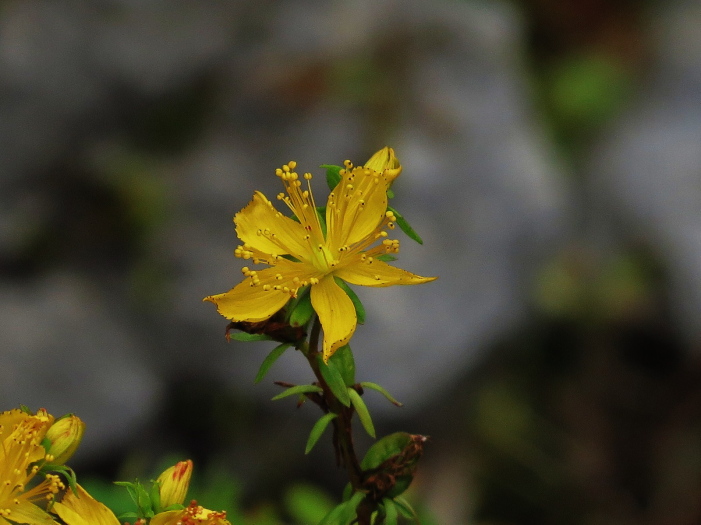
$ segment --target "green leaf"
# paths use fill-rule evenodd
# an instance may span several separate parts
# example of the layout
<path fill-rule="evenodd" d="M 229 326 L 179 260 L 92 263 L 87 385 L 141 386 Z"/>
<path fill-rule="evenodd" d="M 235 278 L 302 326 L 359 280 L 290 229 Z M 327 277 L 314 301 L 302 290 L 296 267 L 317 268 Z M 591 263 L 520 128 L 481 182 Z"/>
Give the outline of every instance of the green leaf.
<path fill-rule="evenodd" d="M 246 342 L 257 341 L 272 340 L 272 338 L 265 334 L 250 334 L 246 332 L 236 332 L 231 335 L 230 334 L 230 338 L 238 341 Z"/>
<path fill-rule="evenodd" d="M 404 432 L 398 432 L 385 436 L 371 446 L 366 453 L 361 463 L 362 470 L 369 470 L 379 467 L 383 462 L 392 457 L 402 453 L 407 446 L 411 443 L 412 439 L 411 434 Z"/>
<path fill-rule="evenodd" d="M 334 190 L 342 178 L 340 171 L 345 168 L 341 166 L 333 165 L 328 165 L 324 164 L 319 167 L 326 169 L 326 179 L 330 190 Z"/>
<path fill-rule="evenodd" d="M 337 367 L 334 361 L 329 360 L 328 365 L 324 363 L 320 354 L 317 358 L 322 376 L 328 385 L 334 395 L 344 406 L 349 407 L 350 405 L 350 400 L 348 392 L 342 373 Z"/>
<path fill-rule="evenodd" d="M 398 513 L 397 508 L 394 503 L 390 498 L 383 498 L 382 502 L 384 506 L 385 512 L 385 520 L 384 525 L 397 525 L 398 521 Z"/>
<path fill-rule="evenodd" d="M 376 438 L 374 426 L 370 415 L 366 405 L 356 390 L 351 387 L 347 389 L 351 402 L 357 413 L 362 425 L 366 431 L 372 438 Z"/>
<path fill-rule="evenodd" d="M 334 277 L 335 282 L 344 290 L 351 300 L 355 308 L 357 319 L 358 324 L 364 324 L 366 315 L 365 309 L 362 303 L 358 297 L 353 290 L 349 287 L 347 283 L 338 277 Z"/>
<path fill-rule="evenodd" d="M 264 360 L 261 365 L 257 374 L 254 380 L 255 383 L 259 383 L 265 376 L 270 368 L 279 357 L 284 353 L 287 348 L 292 345 L 289 343 L 282 343 L 273 349 Z"/>
<path fill-rule="evenodd" d="M 333 362 L 335 367 L 339 370 L 346 386 L 350 386 L 355 384 L 355 362 L 349 343 L 340 348 L 333 354 L 329 360 L 329 362 Z"/>
<path fill-rule="evenodd" d="M 287 389 L 281 393 L 273 397 L 272 400 L 278 400 L 292 395 L 310 393 L 314 392 L 321 393 L 322 389 L 315 385 L 297 385 Z"/>
<path fill-rule="evenodd" d="M 321 417 L 314 425 L 310 433 L 306 446 L 305 450 L 305 454 L 309 454 L 329 424 L 333 419 L 337 417 L 337 414 L 330 412 Z"/>
<path fill-rule="evenodd" d="M 393 405 L 400 407 L 404 405 L 397 401 L 394 397 L 390 395 L 388 391 L 381 386 L 375 383 L 369 382 L 361 382 L 360 385 L 364 388 L 368 388 L 376 391 L 380 393 L 386 397 Z"/>
<path fill-rule="evenodd" d="M 350 525 L 356 517 L 356 509 L 365 497 L 364 492 L 355 492 L 348 501 L 340 504 L 330 511 L 318 525 Z"/>
<path fill-rule="evenodd" d="M 423 244 L 423 241 L 420 236 L 416 233 L 403 216 L 392 207 L 388 206 L 387 210 L 393 212 L 396 218 L 396 223 L 405 234 L 413 240 L 420 244 Z"/>
<path fill-rule="evenodd" d="M 395 194 L 394 194 L 393 190 L 389 189 L 387 191 L 387 195 L 389 199 L 390 199 L 394 198 Z"/>
<path fill-rule="evenodd" d="M 380 260 L 384 262 L 392 262 L 397 260 L 397 257 L 393 256 L 392 254 L 386 253 L 385 254 L 381 254 L 374 257 L 375 259 Z"/>
<path fill-rule="evenodd" d="M 418 516 L 416 512 L 406 499 L 400 496 L 393 497 L 393 501 L 398 508 L 400 513 L 405 517 L 409 519 L 418 519 Z"/>

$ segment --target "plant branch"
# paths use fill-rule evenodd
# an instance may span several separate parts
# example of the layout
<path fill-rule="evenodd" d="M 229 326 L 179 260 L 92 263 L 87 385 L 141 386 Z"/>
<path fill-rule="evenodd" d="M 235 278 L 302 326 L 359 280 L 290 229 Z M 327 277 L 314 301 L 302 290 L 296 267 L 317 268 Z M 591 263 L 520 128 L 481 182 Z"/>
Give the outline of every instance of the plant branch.
<path fill-rule="evenodd" d="M 323 396 L 326 404 L 325 411 L 329 411 L 339 415 L 332 422 L 334 429 L 334 444 L 338 462 L 347 470 L 352 489 L 359 491 L 363 491 L 363 476 L 359 461 L 354 447 L 352 431 L 352 425 L 353 407 L 347 407 L 340 402 L 333 393 L 321 373 L 319 361 L 319 343 L 321 328 L 318 316 L 314 316 L 309 341 L 309 348 L 305 355 L 323 392 Z M 358 518 L 357 525 L 369 525 L 373 508 L 367 505 L 367 501 L 363 500 L 358 508 L 357 514 Z"/>

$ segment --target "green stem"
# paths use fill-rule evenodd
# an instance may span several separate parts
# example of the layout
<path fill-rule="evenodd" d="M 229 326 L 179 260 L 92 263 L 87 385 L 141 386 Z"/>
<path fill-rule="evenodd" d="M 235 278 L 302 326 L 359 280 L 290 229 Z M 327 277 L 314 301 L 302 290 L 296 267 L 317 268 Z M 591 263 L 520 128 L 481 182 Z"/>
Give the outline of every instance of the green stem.
<path fill-rule="evenodd" d="M 320 353 L 318 349 L 321 330 L 321 325 L 318 316 L 314 316 L 309 341 L 309 347 L 305 355 L 323 392 L 324 399 L 329 411 L 339 415 L 332 422 L 336 439 L 337 453 L 340 457 L 340 462 L 347 470 L 350 482 L 354 490 L 362 490 L 363 475 L 357 455 L 354 448 L 352 432 L 352 418 L 353 412 L 352 408 L 344 406 L 334 395 L 321 373 L 318 357 Z M 363 500 L 358 509 L 358 525 L 369 525 L 372 510 Z"/>

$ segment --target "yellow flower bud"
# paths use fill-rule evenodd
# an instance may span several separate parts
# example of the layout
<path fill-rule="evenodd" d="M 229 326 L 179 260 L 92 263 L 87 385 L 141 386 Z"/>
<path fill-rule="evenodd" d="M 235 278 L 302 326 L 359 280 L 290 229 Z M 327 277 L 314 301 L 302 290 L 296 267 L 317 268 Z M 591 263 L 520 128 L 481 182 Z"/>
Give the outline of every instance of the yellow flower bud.
<path fill-rule="evenodd" d="M 189 460 L 179 462 L 175 465 L 165 470 L 157 479 L 160 489 L 161 508 L 166 508 L 174 504 L 183 504 L 187 493 L 193 468 L 193 462 Z"/>
<path fill-rule="evenodd" d="M 61 465 L 65 463 L 73 454 L 81 442 L 85 428 L 85 423 L 79 418 L 71 413 L 57 420 L 51 425 L 46 433 L 45 437 L 50 443 L 47 454 L 53 457 L 50 461 L 52 464 Z"/>
<path fill-rule="evenodd" d="M 396 157 L 392 148 L 388 147 L 385 147 L 376 153 L 363 165 L 380 173 L 384 173 L 390 183 L 391 182 L 398 177 L 402 170 L 399 160 Z"/>

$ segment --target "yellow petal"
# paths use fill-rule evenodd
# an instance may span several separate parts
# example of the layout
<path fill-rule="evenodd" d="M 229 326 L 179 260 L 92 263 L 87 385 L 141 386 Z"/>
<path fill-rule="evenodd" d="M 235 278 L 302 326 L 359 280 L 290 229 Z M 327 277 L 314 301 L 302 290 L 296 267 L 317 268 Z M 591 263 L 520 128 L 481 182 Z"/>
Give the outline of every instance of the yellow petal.
<path fill-rule="evenodd" d="M 93 498 L 79 485 L 77 485 L 77 496 L 69 489 L 60 503 L 56 503 L 52 508 L 57 515 L 69 525 L 120 525 L 119 521 L 112 512 L 103 504 L 97 501 Z"/>
<path fill-rule="evenodd" d="M 234 220 L 238 237 L 245 243 L 264 253 L 277 255 L 290 254 L 299 259 L 307 259 L 310 250 L 309 245 L 303 238 L 307 233 L 302 225 L 279 212 L 267 198 L 260 192 L 255 192 L 252 201 L 242 210 L 235 215 Z"/>
<path fill-rule="evenodd" d="M 255 322 L 267 319 L 281 309 L 293 295 L 298 288 L 308 282 L 311 277 L 319 277 L 319 273 L 310 265 L 282 259 L 278 265 L 255 272 L 259 284 L 251 286 L 252 280 L 248 277 L 228 292 L 207 297 L 203 300 L 215 303 L 220 314 L 225 317 L 234 321 L 242 321 Z"/>
<path fill-rule="evenodd" d="M 185 514 L 183 510 L 174 510 L 172 511 L 168 511 L 156 514 L 150 521 L 150 525 L 173 525 L 177 524 L 179 518 L 180 518 Z"/>
<path fill-rule="evenodd" d="M 323 356 L 325 363 L 337 349 L 348 343 L 354 333 L 357 323 L 355 308 L 350 298 L 336 283 L 332 275 L 328 275 L 319 282 L 311 287 L 311 303 L 319 318 L 324 332 L 323 349 Z"/>
<path fill-rule="evenodd" d="M 341 181 L 329 196 L 327 207 L 327 242 L 332 252 L 344 247 L 352 245 L 376 233 L 377 228 L 384 219 L 387 208 L 387 191 L 389 184 L 387 177 L 371 169 L 360 167 L 356 167 L 344 173 Z"/>
<path fill-rule="evenodd" d="M 167 469 L 158 477 L 157 481 L 159 485 L 160 499 L 161 507 L 164 508 L 174 504 L 183 504 L 188 490 L 193 468 L 193 462 L 189 460 L 177 462 L 177 464 Z"/>
<path fill-rule="evenodd" d="M 396 157 L 392 148 L 388 147 L 384 147 L 384 148 L 375 153 L 365 164 L 365 166 L 381 173 L 383 172 L 391 183 L 402 172 L 402 167 Z"/>
<path fill-rule="evenodd" d="M 19 501 L 19 503 L 13 504 L 10 508 L 10 513 L 8 519 L 13 520 L 12 523 L 23 523 L 35 525 L 58 525 L 56 521 L 45 511 L 33 504 L 27 501 Z M 73 525 L 73 522 L 68 522 L 68 525 Z M 93 525 L 101 525 L 100 523 L 96 523 Z"/>
<path fill-rule="evenodd" d="M 371 263 L 363 262 L 358 259 L 358 262 L 354 264 L 349 264 L 335 271 L 335 275 L 351 284 L 358 285 L 376 287 L 382 287 L 396 285 L 409 285 L 426 283 L 437 279 L 437 277 L 423 277 L 395 267 L 374 258 Z"/>

